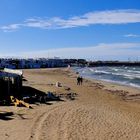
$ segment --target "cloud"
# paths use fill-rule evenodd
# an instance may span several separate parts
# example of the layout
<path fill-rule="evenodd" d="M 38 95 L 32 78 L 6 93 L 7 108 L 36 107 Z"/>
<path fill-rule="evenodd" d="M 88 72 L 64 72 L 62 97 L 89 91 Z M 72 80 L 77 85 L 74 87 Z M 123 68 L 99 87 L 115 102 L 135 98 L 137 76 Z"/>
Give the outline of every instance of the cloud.
<path fill-rule="evenodd" d="M 135 38 L 140 37 L 140 35 L 134 34 L 127 34 L 123 36 L 126 37 Z"/>
<path fill-rule="evenodd" d="M 54 57 L 54 56 L 62 58 L 90 58 L 98 60 L 99 59 L 105 60 L 106 58 L 107 60 L 112 59 L 118 60 L 121 58 L 125 59 L 132 58 L 136 58 L 140 56 L 140 43 L 114 43 L 110 44 L 102 43 L 95 46 L 87 47 L 76 47 L 62 48 L 43 50 L 41 51 L 25 52 L 21 54 L 19 54 L 19 56 L 28 57 Z"/>
<path fill-rule="evenodd" d="M 1 28 L 4 32 L 8 32 L 19 29 L 21 27 L 19 26 L 23 26 L 20 24 L 10 24 L 12 25 L 4 26 L 0 27 L 0 30 Z"/>
<path fill-rule="evenodd" d="M 61 29 L 77 27 L 86 26 L 97 24 L 121 24 L 136 23 L 140 23 L 140 10 L 130 9 L 126 9 L 128 10 L 111 10 L 101 11 L 97 11 L 86 13 L 80 16 L 75 16 L 65 19 L 58 17 L 46 18 L 42 18 L 40 17 L 27 19 L 21 23 L 12 24 L 5 26 L 1 26 L 0 29 L 6 31 L 12 30 L 10 31 L 16 30 L 20 28 L 25 27 L 45 29 Z"/>

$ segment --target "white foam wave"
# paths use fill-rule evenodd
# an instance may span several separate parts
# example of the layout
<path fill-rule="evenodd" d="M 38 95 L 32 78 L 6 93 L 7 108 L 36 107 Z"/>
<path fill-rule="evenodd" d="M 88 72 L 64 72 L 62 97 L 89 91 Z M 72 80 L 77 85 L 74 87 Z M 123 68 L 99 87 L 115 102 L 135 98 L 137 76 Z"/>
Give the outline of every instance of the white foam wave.
<path fill-rule="evenodd" d="M 136 84 L 132 83 L 129 83 L 130 86 L 140 88 L 140 86 Z"/>
<path fill-rule="evenodd" d="M 108 74 L 112 74 L 110 72 L 98 70 L 93 71 L 96 73 Z"/>
<path fill-rule="evenodd" d="M 89 78 L 89 77 L 94 79 L 101 80 L 105 81 L 112 82 L 120 84 L 127 85 L 135 87 L 139 87 L 140 89 L 140 73 L 139 68 L 136 68 L 134 71 L 132 67 L 125 67 L 127 68 L 121 67 L 123 68 L 119 67 L 95 67 L 93 68 L 79 68 L 79 73 L 80 73 L 84 76 L 88 78 Z"/>
<path fill-rule="evenodd" d="M 119 72 L 114 73 L 116 72 L 111 72 L 99 70 L 95 70 L 91 69 L 93 73 L 100 74 L 108 74 L 112 75 L 121 76 L 131 79 L 133 79 L 140 78 L 140 74 L 131 73 L 125 74 L 128 72 L 123 73 L 125 72 L 120 73 L 122 72 L 118 73 Z M 118 70 L 118 69 L 117 68 L 117 70 Z"/>
<path fill-rule="evenodd" d="M 115 68 L 111 68 L 111 70 L 118 72 L 120 69 Z"/>

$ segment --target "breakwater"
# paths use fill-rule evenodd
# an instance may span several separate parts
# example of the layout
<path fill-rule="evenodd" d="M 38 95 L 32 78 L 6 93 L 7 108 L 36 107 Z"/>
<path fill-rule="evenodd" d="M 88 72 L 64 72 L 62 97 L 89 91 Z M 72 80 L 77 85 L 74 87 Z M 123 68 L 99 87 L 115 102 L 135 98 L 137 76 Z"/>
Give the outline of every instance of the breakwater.
<path fill-rule="evenodd" d="M 97 61 L 93 62 L 88 62 L 87 65 L 88 67 L 92 67 L 97 66 L 95 67 L 100 66 L 100 67 L 103 66 L 140 66 L 140 62 L 135 62 L 123 61 L 125 62 L 121 61 Z"/>

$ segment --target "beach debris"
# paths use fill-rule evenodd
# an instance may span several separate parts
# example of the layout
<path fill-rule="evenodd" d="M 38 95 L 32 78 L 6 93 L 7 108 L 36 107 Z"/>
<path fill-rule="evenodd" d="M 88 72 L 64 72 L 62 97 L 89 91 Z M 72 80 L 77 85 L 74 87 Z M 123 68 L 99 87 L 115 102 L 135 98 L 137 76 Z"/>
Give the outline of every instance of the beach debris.
<path fill-rule="evenodd" d="M 124 97 L 130 92 L 122 90 L 116 90 L 106 89 L 104 90 L 112 94 L 113 94 Z"/>
<path fill-rule="evenodd" d="M 32 108 L 30 105 L 22 100 L 19 100 L 13 96 L 10 96 L 11 101 L 15 106 L 19 106 L 19 107 L 23 106 L 28 108 Z"/>
<path fill-rule="evenodd" d="M 60 100 L 60 97 L 56 95 L 49 91 L 47 93 L 46 100 L 50 100 L 48 99 L 53 100 Z"/>
<path fill-rule="evenodd" d="M 51 83 L 46 84 L 49 86 L 53 86 L 55 84 Z"/>
<path fill-rule="evenodd" d="M 73 95 L 73 93 L 67 93 L 66 98 L 72 100 L 76 99 L 75 98 Z"/>
<path fill-rule="evenodd" d="M 88 85 L 90 86 L 88 87 L 95 87 L 97 89 L 103 89 L 105 86 L 103 84 L 99 83 L 92 83 Z"/>
<path fill-rule="evenodd" d="M 5 136 L 9 137 L 10 136 L 6 133 L 5 132 Z"/>
<path fill-rule="evenodd" d="M 57 95 L 61 98 L 65 98 L 71 100 L 75 100 L 75 97 L 79 94 L 71 92 L 69 93 L 61 93 Z"/>
<path fill-rule="evenodd" d="M 124 100 L 126 101 L 128 100 L 131 101 L 129 100 L 134 101 L 139 101 L 140 99 L 140 93 L 135 93 L 137 94 L 127 94 L 129 95 L 125 96 Z"/>
<path fill-rule="evenodd" d="M 61 83 L 60 82 L 56 82 L 56 87 L 61 87 Z"/>
<path fill-rule="evenodd" d="M 47 101 L 61 101 L 60 97 L 56 95 L 52 92 L 48 91 L 47 93 L 41 94 L 36 94 L 31 96 L 27 96 L 23 97 L 23 101 L 27 102 L 28 103 L 38 103 L 36 102 L 43 103 L 47 103 Z"/>
<path fill-rule="evenodd" d="M 66 87 L 65 85 L 64 89 L 68 91 L 72 89 L 70 87 Z"/>

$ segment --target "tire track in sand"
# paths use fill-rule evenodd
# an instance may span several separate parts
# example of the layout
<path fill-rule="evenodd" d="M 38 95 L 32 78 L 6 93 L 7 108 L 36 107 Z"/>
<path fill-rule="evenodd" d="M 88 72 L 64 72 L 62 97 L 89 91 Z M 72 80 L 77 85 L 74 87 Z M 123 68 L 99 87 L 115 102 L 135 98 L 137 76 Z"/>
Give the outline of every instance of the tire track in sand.
<path fill-rule="evenodd" d="M 135 114 L 131 115 L 130 114 L 119 109 L 115 109 L 107 103 L 98 104 L 98 103 L 94 104 L 94 101 L 92 104 L 86 103 L 68 102 L 66 102 L 46 110 L 46 112 L 42 113 L 36 120 L 32 130 L 33 139 L 32 137 L 30 140 L 109 140 L 107 139 L 113 140 L 117 140 L 117 139 L 121 140 L 132 139 L 139 140 L 140 138 L 139 134 L 140 128 L 140 121 L 135 121 L 135 119 L 133 118 Z"/>
<path fill-rule="evenodd" d="M 67 103 L 67 104 L 56 109 L 51 111 L 46 117 L 46 118 L 42 124 L 40 134 L 38 138 L 38 140 L 56 140 L 69 139 L 73 139 L 78 140 L 79 138 L 84 139 L 86 139 L 87 135 L 86 133 L 87 131 L 90 132 L 92 131 L 92 125 L 90 125 L 90 121 L 88 122 L 86 121 L 89 116 L 90 118 L 90 116 L 87 110 L 82 108 L 84 107 L 78 104 L 73 104 Z"/>
<path fill-rule="evenodd" d="M 51 112 L 52 112 L 58 108 L 64 105 L 61 105 L 63 104 L 59 105 L 58 105 L 52 108 L 47 109 L 49 108 L 44 108 L 47 110 L 45 112 L 41 112 L 41 115 L 38 116 L 33 125 L 31 130 L 31 134 L 29 140 L 38 140 L 39 139 L 40 131 L 41 133 L 41 128 L 43 124 L 43 123 L 49 114 L 51 114 Z"/>
<path fill-rule="evenodd" d="M 69 126 L 72 124 L 72 120 L 71 122 L 70 116 L 72 116 L 73 112 L 75 112 L 77 109 L 77 105 L 72 103 L 67 103 L 69 102 L 62 104 L 46 110 L 47 111 L 40 113 L 42 114 L 38 116 L 34 123 L 32 127 L 31 134 L 31 138 L 30 136 L 29 140 L 35 140 L 54 139 L 63 139 L 64 137 L 64 135 L 68 134 L 64 131 L 67 131 Z"/>

